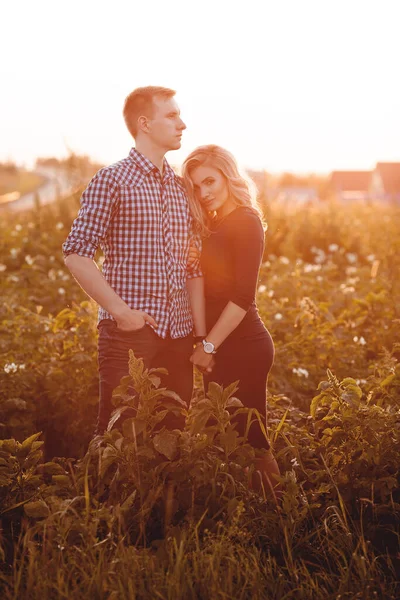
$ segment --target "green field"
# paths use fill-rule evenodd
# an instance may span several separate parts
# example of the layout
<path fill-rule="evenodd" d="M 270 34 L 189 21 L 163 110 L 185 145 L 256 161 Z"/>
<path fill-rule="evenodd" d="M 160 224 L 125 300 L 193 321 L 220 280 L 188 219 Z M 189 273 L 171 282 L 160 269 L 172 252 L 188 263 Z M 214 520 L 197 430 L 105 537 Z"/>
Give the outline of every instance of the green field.
<path fill-rule="evenodd" d="M 0 509 L 2 526 L 0 589 L 4 599 L 207 599 L 394 599 L 399 596 L 400 448 L 400 209 L 387 207 L 331 204 L 289 211 L 277 206 L 265 207 L 269 227 L 258 292 L 259 311 L 276 344 L 276 360 L 269 379 L 268 433 L 282 473 L 283 501 L 278 509 L 271 499 L 250 489 L 246 469 L 255 451 L 234 433 L 228 409 L 235 391 L 211 386 L 206 397 L 197 375 L 195 395 L 183 432 L 157 430 L 161 410 L 184 410 L 173 397 L 166 403 L 157 387 L 157 373 L 146 373 L 132 357 L 130 382 L 137 388 L 141 401 L 136 415 L 89 447 L 97 410 L 96 311 L 64 266 L 60 249 L 80 204 L 78 195 L 25 214 L 3 218 L 0 225 L 0 270 L 3 282 L 0 310 Z M 127 382 L 116 393 L 115 406 L 132 405 Z"/>

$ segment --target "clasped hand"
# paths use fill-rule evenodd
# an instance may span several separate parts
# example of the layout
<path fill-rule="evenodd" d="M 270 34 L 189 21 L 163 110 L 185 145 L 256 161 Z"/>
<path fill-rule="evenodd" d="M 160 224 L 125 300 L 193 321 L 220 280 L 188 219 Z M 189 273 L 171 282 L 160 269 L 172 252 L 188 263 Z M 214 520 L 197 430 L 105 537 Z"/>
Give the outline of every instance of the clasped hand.
<path fill-rule="evenodd" d="M 204 350 L 201 343 L 197 345 L 190 358 L 190 360 L 200 371 L 204 373 L 208 373 L 212 372 L 212 370 L 215 364 L 215 360 L 213 354 L 207 354 Z"/>

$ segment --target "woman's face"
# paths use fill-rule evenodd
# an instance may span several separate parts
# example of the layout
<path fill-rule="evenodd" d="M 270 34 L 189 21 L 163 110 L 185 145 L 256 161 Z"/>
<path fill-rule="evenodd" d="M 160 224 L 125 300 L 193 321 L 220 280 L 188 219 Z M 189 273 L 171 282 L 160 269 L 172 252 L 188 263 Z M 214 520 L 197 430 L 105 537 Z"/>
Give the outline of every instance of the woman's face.
<path fill-rule="evenodd" d="M 225 178 L 219 170 L 209 166 L 197 166 L 191 173 L 191 177 L 196 195 L 203 207 L 209 212 L 217 212 L 218 217 L 224 217 L 237 207 L 235 203 L 230 197 L 227 183 Z"/>

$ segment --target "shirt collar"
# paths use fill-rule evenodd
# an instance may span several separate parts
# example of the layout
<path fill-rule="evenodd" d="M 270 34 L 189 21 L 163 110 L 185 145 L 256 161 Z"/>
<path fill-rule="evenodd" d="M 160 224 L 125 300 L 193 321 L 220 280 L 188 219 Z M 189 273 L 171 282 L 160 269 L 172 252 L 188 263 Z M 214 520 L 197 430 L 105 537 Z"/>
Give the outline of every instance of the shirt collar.
<path fill-rule="evenodd" d="M 147 175 L 151 172 L 160 173 L 159 169 L 145 156 L 134 148 L 130 150 L 129 156 L 134 163 Z M 165 158 L 164 157 L 163 164 L 163 182 L 171 178 L 175 177 L 175 173 Z"/>

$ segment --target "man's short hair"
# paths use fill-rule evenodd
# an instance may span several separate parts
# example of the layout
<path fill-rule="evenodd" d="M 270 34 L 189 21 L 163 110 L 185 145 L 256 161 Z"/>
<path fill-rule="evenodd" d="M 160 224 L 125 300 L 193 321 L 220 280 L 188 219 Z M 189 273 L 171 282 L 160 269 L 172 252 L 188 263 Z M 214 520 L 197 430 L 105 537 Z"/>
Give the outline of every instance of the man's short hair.
<path fill-rule="evenodd" d="M 161 97 L 167 99 L 172 97 L 177 93 L 173 90 L 168 88 L 157 86 L 147 86 L 138 88 L 131 92 L 126 98 L 124 103 L 123 114 L 126 125 L 129 131 L 134 138 L 136 137 L 138 131 L 137 122 L 139 117 L 142 116 L 151 117 L 153 108 L 153 99 L 156 97 Z"/>

